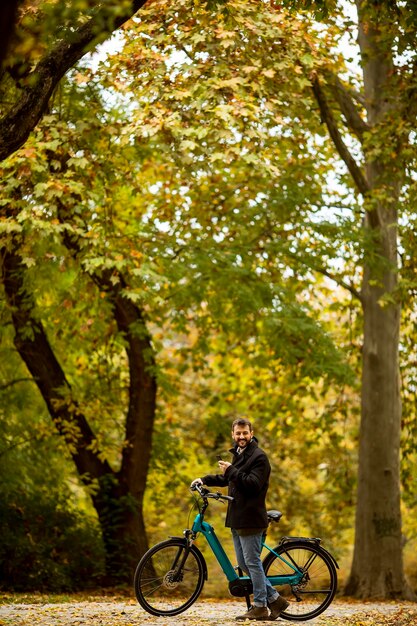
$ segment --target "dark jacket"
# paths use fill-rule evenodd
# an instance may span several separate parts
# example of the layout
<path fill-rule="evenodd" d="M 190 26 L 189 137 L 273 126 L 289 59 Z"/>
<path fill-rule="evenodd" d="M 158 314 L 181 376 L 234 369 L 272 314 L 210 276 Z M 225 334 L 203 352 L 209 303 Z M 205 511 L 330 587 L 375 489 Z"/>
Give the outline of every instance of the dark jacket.
<path fill-rule="evenodd" d="M 225 525 L 230 528 L 241 529 L 249 528 L 260 529 L 267 528 L 268 524 L 265 501 L 269 484 L 270 464 L 266 453 L 258 447 L 257 442 L 254 438 L 241 454 L 237 454 L 237 446 L 229 451 L 234 455 L 231 467 L 228 467 L 225 474 L 207 475 L 202 478 L 203 483 L 208 486 L 217 486 L 221 487 L 228 486 L 228 494 L 234 498 L 234 502 L 229 502 Z"/>

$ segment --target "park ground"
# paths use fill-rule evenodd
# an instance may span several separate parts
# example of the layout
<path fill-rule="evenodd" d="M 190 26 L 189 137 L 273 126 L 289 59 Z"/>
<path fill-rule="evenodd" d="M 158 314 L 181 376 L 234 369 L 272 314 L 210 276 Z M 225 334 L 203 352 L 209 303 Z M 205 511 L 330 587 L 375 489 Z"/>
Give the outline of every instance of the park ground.
<path fill-rule="evenodd" d="M 187 612 L 175 617 L 155 617 L 148 614 L 139 606 L 133 597 L 117 594 L 96 595 L 76 594 L 55 596 L 38 594 L 11 594 L 2 593 L 0 597 L 0 626 L 155 626 L 216 626 L 220 624 L 227 626 L 236 625 L 235 617 L 245 610 L 245 603 L 236 599 L 224 600 L 203 598 L 198 600 Z M 323 626 L 417 626 L 417 603 L 387 602 L 361 602 L 342 598 L 334 601 L 324 614 L 315 619 L 296 623 Z M 280 619 L 275 622 L 282 625 L 290 623 Z"/>

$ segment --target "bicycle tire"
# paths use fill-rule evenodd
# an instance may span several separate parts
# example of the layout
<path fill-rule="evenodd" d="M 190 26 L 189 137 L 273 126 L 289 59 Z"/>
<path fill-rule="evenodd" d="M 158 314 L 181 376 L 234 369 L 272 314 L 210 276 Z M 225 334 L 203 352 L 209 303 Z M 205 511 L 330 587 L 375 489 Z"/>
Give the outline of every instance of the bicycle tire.
<path fill-rule="evenodd" d="M 174 568 L 181 560 L 187 547 L 186 541 L 180 538 L 172 538 L 159 543 L 148 550 L 139 562 L 134 575 L 134 586 L 136 597 L 139 603 L 148 613 L 158 616 L 173 616 L 184 612 L 196 601 L 202 590 L 206 576 L 207 568 L 203 557 L 197 548 L 191 546 L 186 560 L 180 572 Z"/>
<path fill-rule="evenodd" d="M 302 540 L 285 542 L 274 548 L 274 552 L 282 556 L 290 563 L 296 564 L 299 568 L 305 571 L 305 577 L 298 586 L 283 585 L 275 587 L 281 596 L 289 602 L 289 606 L 278 617 L 292 621 L 301 621 L 311 619 L 316 617 L 328 608 L 333 599 L 337 589 L 337 571 L 332 558 L 329 553 L 320 546 L 312 542 Z M 285 575 L 294 573 L 291 567 L 283 562 L 271 551 L 265 558 L 263 562 L 264 571 L 268 576 Z"/>

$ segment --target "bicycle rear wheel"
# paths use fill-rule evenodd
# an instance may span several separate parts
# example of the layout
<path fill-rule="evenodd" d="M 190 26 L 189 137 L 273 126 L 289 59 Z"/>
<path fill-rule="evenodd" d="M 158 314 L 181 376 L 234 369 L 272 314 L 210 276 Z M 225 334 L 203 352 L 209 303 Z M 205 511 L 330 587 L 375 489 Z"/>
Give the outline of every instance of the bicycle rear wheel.
<path fill-rule="evenodd" d="M 297 585 L 292 586 L 288 585 L 276 586 L 277 591 L 289 602 L 289 606 L 280 614 L 280 618 L 295 621 L 299 621 L 311 619 L 319 615 L 330 605 L 337 590 L 337 572 L 332 557 L 318 545 L 312 542 L 302 541 L 286 542 L 273 550 L 280 555 L 290 564 L 295 565 L 304 572 L 303 580 Z M 271 552 L 263 561 L 264 572 L 269 576 L 289 575 L 294 573 L 294 569 Z"/>
<path fill-rule="evenodd" d="M 206 575 L 206 567 L 203 556 L 194 546 L 188 547 L 185 540 L 172 538 L 156 545 L 143 556 L 137 567 L 134 578 L 134 588 L 138 602 L 150 614 L 158 616 L 171 616 L 176 615 L 188 609 L 196 600 L 201 593 Z"/>

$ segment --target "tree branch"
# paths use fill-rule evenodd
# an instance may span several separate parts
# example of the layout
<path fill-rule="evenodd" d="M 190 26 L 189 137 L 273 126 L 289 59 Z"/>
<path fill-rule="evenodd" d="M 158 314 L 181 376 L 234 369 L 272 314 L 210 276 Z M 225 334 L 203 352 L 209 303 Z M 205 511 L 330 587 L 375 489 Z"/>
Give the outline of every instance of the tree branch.
<path fill-rule="evenodd" d="M 50 98 L 54 90 L 65 73 L 70 69 L 91 49 L 91 45 L 104 35 L 109 35 L 129 19 L 145 4 L 146 0 L 132 0 L 131 9 L 127 14 L 114 16 L 105 8 L 99 9 L 94 17 L 71 34 L 70 40 L 60 40 L 38 63 L 30 75 L 31 80 L 20 95 L 19 101 L 3 118 L 0 122 L 0 160 L 5 159 L 22 146 L 45 112 Z"/>
<path fill-rule="evenodd" d="M 10 451 L 33 441 L 38 441 L 41 439 L 45 439 L 46 437 L 44 434 L 41 438 L 39 435 L 33 435 L 32 437 L 28 437 L 28 438 L 17 441 L 10 445 L 0 450 L 0 457 L 6 456 Z"/>
<path fill-rule="evenodd" d="M 0 391 L 3 391 L 13 386 L 22 382 L 30 382 L 34 383 L 35 382 L 32 378 L 26 377 L 24 378 L 20 378 L 12 380 L 6 383 L 0 384 Z"/>
<path fill-rule="evenodd" d="M 313 92 L 318 103 L 323 121 L 326 123 L 329 133 L 340 156 L 346 165 L 360 193 L 364 196 L 371 190 L 361 168 L 357 164 L 343 140 L 336 122 L 320 84 L 318 76 L 314 75 L 311 80 Z"/>
<path fill-rule="evenodd" d="M 300 255 L 290 254 L 290 258 L 294 258 L 297 262 L 304 266 L 309 268 L 311 271 L 316 272 L 325 276 L 336 283 L 336 284 L 345 289 L 361 303 L 363 299 L 361 294 L 354 286 L 340 278 L 340 277 L 321 266 L 314 263 L 309 264 L 301 260 L 300 259 Z"/>
<path fill-rule="evenodd" d="M 368 124 L 365 122 L 359 114 L 351 95 L 343 85 L 338 76 L 333 75 L 329 84 L 330 88 L 331 88 L 340 107 L 341 111 L 345 118 L 348 127 L 357 137 L 362 144 L 363 141 L 363 135 L 369 128 Z"/>
<path fill-rule="evenodd" d="M 345 289 L 353 295 L 358 301 L 362 303 L 363 299 L 361 293 L 354 287 L 350 284 L 339 278 L 337 275 L 330 272 L 322 267 L 315 267 L 311 269 L 313 269 L 336 283 L 336 284 Z"/>

